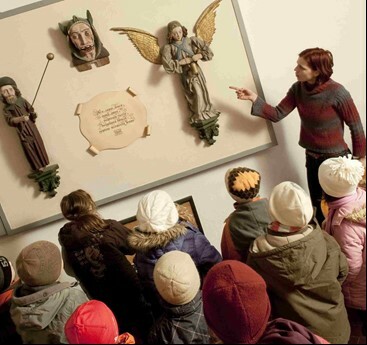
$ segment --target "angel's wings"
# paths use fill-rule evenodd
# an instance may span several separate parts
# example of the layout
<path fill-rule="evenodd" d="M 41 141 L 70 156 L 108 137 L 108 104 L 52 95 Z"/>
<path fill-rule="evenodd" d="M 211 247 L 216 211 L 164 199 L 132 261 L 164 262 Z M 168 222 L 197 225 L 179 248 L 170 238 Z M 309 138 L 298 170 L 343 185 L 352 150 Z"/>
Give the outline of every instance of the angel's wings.
<path fill-rule="evenodd" d="M 203 40 L 209 45 L 211 44 L 215 30 L 215 25 L 216 9 L 219 7 L 221 0 L 216 0 L 208 6 L 202 13 L 197 21 L 195 25 L 194 30 L 195 35 Z"/>
<path fill-rule="evenodd" d="M 118 27 L 110 29 L 113 31 L 117 31 L 121 34 L 126 34 L 142 56 L 147 60 L 153 63 L 157 64 L 161 64 L 160 48 L 158 42 L 158 38 L 155 36 L 145 31 L 139 29 L 126 27 Z"/>
<path fill-rule="evenodd" d="M 124 27 L 111 28 L 112 31 L 116 31 L 122 34 L 126 34 L 142 56 L 147 60 L 155 64 L 162 64 L 159 45 L 157 37 L 145 31 L 136 28 Z M 194 29 L 195 35 L 205 41 L 209 45 L 211 44 L 215 30 L 215 24 L 216 10 L 219 6 L 222 0 L 216 0 L 208 6 L 202 13 L 196 23 Z"/>

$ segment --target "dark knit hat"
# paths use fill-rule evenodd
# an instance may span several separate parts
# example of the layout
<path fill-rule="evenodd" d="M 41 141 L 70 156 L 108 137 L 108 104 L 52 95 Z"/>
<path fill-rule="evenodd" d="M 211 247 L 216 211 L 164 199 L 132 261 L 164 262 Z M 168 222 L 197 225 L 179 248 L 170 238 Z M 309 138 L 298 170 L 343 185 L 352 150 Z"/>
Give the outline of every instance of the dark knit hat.
<path fill-rule="evenodd" d="M 17 86 L 15 81 L 11 78 L 6 76 L 0 78 L 0 88 L 7 85 Z"/>
<path fill-rule="evenodd" d="M 54 244 L 48 241 L 37 241 L 24 248 L 20 253 L 16 261 L 16 268 L 20 279 L 29 286 L 37 286 L 48 285 L 56 282 L 60 275 L 61 274 L 62 264 L 61 254 L 59 248 Z"/>
<path fill-rule="evenodd" d="M 230 169 L 226 172 L 225 179 L 225 183 L 228 191 L 231 197 L 236 201 L 240 203 L 243 202 L 248 201 L 254 198 L 259 194 L 261 178 L 260 174 L 256 171 L 248 168 L 242 167 Z"/>
<path fill-rule="evenodd" d="M 0 293 L 4 291 L 9 287 L 11 283 L 13 278 L 13 274 L 10 263 L 5 256 L 0 256 Z"/>
<path fill-rule="evenodd" d="M 241 262 L 233 260 L 226 260 L 217 264 L 210 269 L 204 281 L 202 292 L 204 313 L 207 324 L 219 339 L 225 343 L 230 344 L 256 344 L 265 331 L 270 314 L 271 308 L 266 288 L 266 284 L 262 277 L 247 265 Z"/>

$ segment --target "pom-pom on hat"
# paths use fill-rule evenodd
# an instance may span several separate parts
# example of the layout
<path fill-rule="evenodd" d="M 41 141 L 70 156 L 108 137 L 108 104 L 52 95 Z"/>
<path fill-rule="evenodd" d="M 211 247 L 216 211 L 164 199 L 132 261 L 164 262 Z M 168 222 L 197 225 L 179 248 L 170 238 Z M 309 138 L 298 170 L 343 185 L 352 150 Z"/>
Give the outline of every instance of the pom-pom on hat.
<path fill-rule="evenodd" d="M 240 203 L 248 201 L 258 196 L 260 187 L 261 178 L 260 174 L 256 171 L 248 168 L 242 167 L 230 169 L 225 173 L 225 183 L 228 191 L 230 195 L 235 201 Z"/>
<path fill-rule="evenodd" d="M 0 294 L 4 291 L 9 288 L 14 277 L 14 272 L 12 269 L 11 264 L 6 257 L 2 256 L 0 256 Z"/>
<path fill-rule="evenodd" d="M 114 314 L 103 302 L 96 300 L 91 300 L 82 304 L 75 310 L 66 323 L 64 328 L 67 339 L 70 344 L 115 344 L 119 334 L 118 326 Z"/>
<path fill-rule="evenodd" d="M 289 181 L 285 181 L 274 187 L 269 199 L 269 210 L 272 218 L 276 221 L 286 226 L 300 229 L 306 226 L 312 219 L 314 212 L 310 196 L 297 184 Z"/>
<path fill-rule="evenodd" d="M 59 248 L 54 244 L 48 241 L 37 241 L 24 248 L 20 253 L 16 261 L 16 268 L 20 279 L 29 286 L 39 286 L 48 285 L 56 282 L 60 275 L 61 274 L 62 264 L 61 254 Z"/>
<path fill-rule="evenodd" d="M 200 289 L 200 277 L 197 269 L 190 255 L 184 252 L 178 251 L 170 251 L 161 256 L 154 267 L 153 276 L 156 287 L 162 298 L 167 302 L 173 305 L 183 305 L 192 301 Z"/>
<path fill-rule="evenodd" d="M 138 226 L 139 230 L 146 232 L 162 232 L 167 230 L 174 226 L 178 221 L 179 217 L 177 209 L 173 201 L 169 195 L 165 192 L 161 190 L 156 190 L 147 194 L 140 200 L 138 204 L 138 208 L 136 216 L 138 222 Z"/>
<path fill-rule="evenodd" d="M 202 291 L 204 316 L 209 327 L 222 342 L 229 344 L 256 344 L 265 331 L 271 310 L 270 303 L 266 289 L 266 284 L 262 277 L 247 265 L 241 262 L 233 260 L 225 260 L 215 265 L 210 269 L 205 278 Z"/>
<path fill-rule="evenodd" d="M 362 163 L 358 160 L 353 160 L 350 155 L 349 157 L 342 157 L 330 158 L 324 161 L 319 168 L 318 175 L 320 184 L 325 193 L 330 196 L 338 198 L 351 195 L 355 193 L 358 185 L 364 174 L 364 168 Z"/>

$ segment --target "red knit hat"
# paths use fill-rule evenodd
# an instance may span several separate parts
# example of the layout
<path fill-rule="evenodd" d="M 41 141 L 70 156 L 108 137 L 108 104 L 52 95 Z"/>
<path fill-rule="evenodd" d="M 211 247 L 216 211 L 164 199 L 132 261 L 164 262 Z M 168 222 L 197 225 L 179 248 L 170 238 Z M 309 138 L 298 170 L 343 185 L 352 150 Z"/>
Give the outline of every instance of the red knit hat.
<path fill-rule="evenodd" d="M 205 278 L 202 291 L 204 315 L 208 325 L 220 340 L 228 344 L 236 343 L 249 344 L 256 344 L 265 331 L 271 309 L 269 300 L 266 289 L 266 284 L 262 277 L 251 268 L 242 262 L 231 260 L 225 260 L 212 267 Z"/>
<path fill-rule="evenodd" d="M 95 300 L 91 300 L 84 303 L 76 309 L 65 324 L 65 334 L 69 343 L 72 344 L 115 344 L 119 334 L 118 326 L 114 315 L 110 309 L 102 302 Z"/>

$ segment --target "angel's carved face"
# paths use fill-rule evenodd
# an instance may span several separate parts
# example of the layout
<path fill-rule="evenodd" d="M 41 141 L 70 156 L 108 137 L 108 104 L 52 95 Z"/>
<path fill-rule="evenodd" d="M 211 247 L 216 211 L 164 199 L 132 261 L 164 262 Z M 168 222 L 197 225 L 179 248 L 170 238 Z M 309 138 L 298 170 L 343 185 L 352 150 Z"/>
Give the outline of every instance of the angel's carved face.
<path fill-rule="evenodd" d="M 174 28 L 171 32 L 171 38 L 175 41 L 181 41 L 183 36 L 183 30 L 181 26 L 178 26 Z"/>
<path fill-rule="evenodd" d="M 79 51 L 81 56 L 90 61 L 95 59 L 96 51 L 95 49 L 94 36 L 93 32 L 90 27 L 85 23 L 80 22 L 75 24 L 71 27 L 69 32 L 69 36 L 74 45 Z"/>

